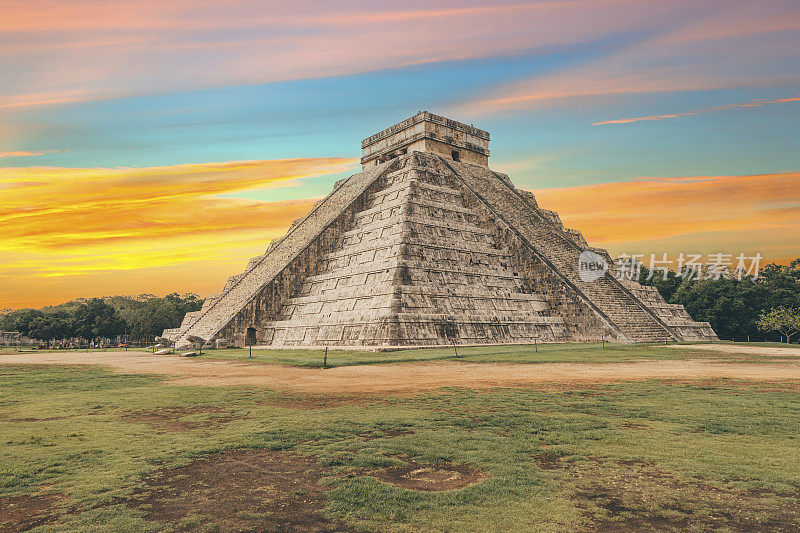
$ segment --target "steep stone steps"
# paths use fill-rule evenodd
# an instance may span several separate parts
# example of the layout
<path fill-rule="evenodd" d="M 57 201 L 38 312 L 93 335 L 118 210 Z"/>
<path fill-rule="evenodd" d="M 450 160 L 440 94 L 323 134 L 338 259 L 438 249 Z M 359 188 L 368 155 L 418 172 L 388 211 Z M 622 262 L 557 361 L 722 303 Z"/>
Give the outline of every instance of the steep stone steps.
<path fill-rule="evenodd" d="M 330 224 L 343 212 L 378 178 L 397 165 L 396 159 L 357 174 L 338 184 L 333 191 L 322 201 L 316 205 L 308 215 L 298 220 L 284 237 L 269 247 L 267 253 L 248 265 L 248 270 L 229 279 L 219 297 L 207 308 L 195 314 L 187 314 L 177 333 L 171 333 L 171 339 L 175 341 L 177 346 L 190 344 L 186 337 L 191 335 L 206 339 L 210 339 L 216 334 L 273 279 Z"/>

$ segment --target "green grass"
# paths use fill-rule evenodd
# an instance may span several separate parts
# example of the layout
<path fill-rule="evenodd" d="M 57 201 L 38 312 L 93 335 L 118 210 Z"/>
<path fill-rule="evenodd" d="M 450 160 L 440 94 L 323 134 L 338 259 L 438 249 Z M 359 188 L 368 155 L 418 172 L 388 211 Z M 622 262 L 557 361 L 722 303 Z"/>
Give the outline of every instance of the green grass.
<path fill-rule="evenodd" d="M 459 347 L 457 358 L 452 347 L 407 349 L 377 352 L 360 350 L 328 350 L 327 363 L 328 367 L 375 364 L 451 360 L 470 362 L 542 363 L 559 362 L 594 362 L 598 363 L 621 362 L 642 358 L 661 359 L 683 359 L 691 355 L 685 350 L 664 346 L 654 350 L 652 345 L 636 345 L 608 344 L 604 347 L 597 343 L 557 343 L 559 344 L 520 345 Z M 245 360 L 262 363 L 314 367 L 322 367 L 324 350 L 284 349 L 253 349 L 251 358 L 249 349 L 229 349 L 204 351 L 202 356 L 207 358 Z"/>
<path fill-rule="evenodd" d="M 458 347 L 458 358 L 451 347 L 429 348 L 413 348 L 389 351 L 348 350 L 328 349 L 327 366 L 332 367 L 357 365 L 452 360 L 471 362 L 538 363 L 573 362 L 604 363 L 623 362 L 643 359 L 660 360 L 680 360 L 698 357 L 714 359 L 744 361 L 741 356 L 701 349 L 691 350 L 676 348 L 672 345 L 636 344 L 564 343 L 542 343 L 537 346 L 527 345 Z M 212 359 L 243 360 L 256 363 L 275 364 L 322 368 L 324 350 L 314 349 L 266 349 L 230 348 L 217 350 L 203 350 L 202 357 Z M 741 343 L 717 342 L 736 346 L 793 347 L 782 343 Z M 776 357 L 747 354 L 746 362 L 763 362 L 776 361 Z M 0 355 L 15 353 L 12 348 L 0 348 Z M 124 348 L 110 348 L 105 350 L 81 350 L 77 351 L 124 351 Z M 691 345 L 696 343 L 681 343 Z"/>
<path fill-rule="evenodd" d="M 800 490 L 800 386 L 718 380 L 711 382 L 644 381 L 570 389 L 544 387 L 482 391 L 444 389 L 413 397 L 364 397 L 342 402 L 260 389 L 169 386 L 158 377 L 110 373 L 101 369 L 45 366 L 0 366 L 0 497 L 44 490 L 67 495 L 63 505 L 70 513 L 42 530 L 140 531 L 162 527 L 118 501 L 142 485 L 141 477 L 162 468 L 182 465 L 203 454 L 238 448 L 290 449 L 314 457 L 331 472 L 328 514 L 369 530 L 572 530 L 600 524 L 644 525 L 644 530 L 670 523 L 686 529 L 708 529 L 708 523 L 729 527 L 737 520 L 755 520 L 752 530 L 780 523 Z M 457 491 L 425 492 L 405 490 L 363 474 L 367 470 L 397 463 L 400 455 L 422 462 L 453 462 L 484 470 L 489 478 Z M 209 430 L 171 431 L 126 418 L 131 410 L 215 406 L 223 411 L 181 415 L 181 420 L 194 421 L 229 415 L 234 418 Z M 204 525 L 202 513 L 184 517 L 185 525 Z M 565 347 L 557 357 L 578 357 L 582 349 Z M 399 355 L 392 352 L 359 356 L 376 357 Z M 296 407 L 318 402 L 317 410 Z M 624 346 L 615 357 L 629 356 Z"/>
<path fill-rule="evenodd" d="M 743 360 L 739 355 L 700 349 L 689 350 L 672 345 L 636 344 L 565 343 L 545 343 L 537 346 L 524 345 L 458 347 L 458 358 L 451 347 L 406 349 L 380 352 L 357 350 L 328 350 L 327 363 L 329 367 L 358 365 L 450 360 L 456 360 L 465 362 L 540 363 L 572 362 L 599 363 L 624 362 L 643 359 L 658 360 L 681 360 L 698 357 L 720 360 Z M 231 348 L 203 351 L 202 358 L 244 360 L 252 362 L 312 367 L 322 367 L 324 350 L 292 349 L 252 349 L 252 358 L 250 349 Z M 777 343 L 723 343 L 740 346 L 788 347 Z M 747 354 L 747 360 L 754 362 L 775 361 L 775 357 Z"/>

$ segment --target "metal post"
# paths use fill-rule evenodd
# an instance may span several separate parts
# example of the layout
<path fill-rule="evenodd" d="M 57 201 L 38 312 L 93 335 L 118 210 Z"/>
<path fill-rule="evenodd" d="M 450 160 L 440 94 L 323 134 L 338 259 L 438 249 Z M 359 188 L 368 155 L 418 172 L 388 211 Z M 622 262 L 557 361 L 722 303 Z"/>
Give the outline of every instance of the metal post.
<path fill-rule="evenodd" d="M 538 339 L 536 336 L 534 339 L 535 353 L 538 353 L 538 342 L 537 344 Z"/>
<path fill-rule="evenodd" d="M 328 347 L 326 346 L 324 351 L 323 368 L 323 369 L 327 369 L 327 359 Z"/>

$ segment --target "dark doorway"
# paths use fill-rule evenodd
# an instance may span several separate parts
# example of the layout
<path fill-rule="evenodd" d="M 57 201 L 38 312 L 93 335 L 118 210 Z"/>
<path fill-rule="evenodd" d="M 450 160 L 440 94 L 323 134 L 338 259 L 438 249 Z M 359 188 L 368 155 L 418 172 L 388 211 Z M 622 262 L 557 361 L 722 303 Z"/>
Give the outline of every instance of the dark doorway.
<path fill-rule="evenodd" d="M 253 327 L 248 327 L 246 331 L 246 333 L 245 344 L 248 345 L 252 346 L 252 345 L 256 344 L 256 329 Z"/>
<path fill-rule="evenodd" d="M 460 161 L 460 154 L 457 150 L 453 150 L 451 151 L 452 159 L 455 161 Z"/>

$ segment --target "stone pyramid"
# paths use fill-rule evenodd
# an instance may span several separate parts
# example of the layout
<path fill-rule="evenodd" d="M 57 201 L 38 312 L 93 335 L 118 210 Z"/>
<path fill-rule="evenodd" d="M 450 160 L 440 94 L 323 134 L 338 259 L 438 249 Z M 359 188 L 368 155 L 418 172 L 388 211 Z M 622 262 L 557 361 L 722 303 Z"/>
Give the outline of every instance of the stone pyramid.
<path fill-rule="evenodd" d="M 245 271 L 230 278 L 220 293 L 207 298 L 200 312 L 187 313 L 180 327 L 163 332 L 180 347 L 203 341 L 230 345 L 374 347 L 429 346 L 448 344 L 498 344 L 543 341 L 575 341 L 662 342 L 668 340 L 711 340 L 717 337 L 708 323 L 694 322 L 682 306 L 666 303 L 655 288 L 617 278 L 607 251 L 590 247 L 580 232 L 563 227 L 557 213 L 539 208 L 533 194 L 515 188 L 507 176 L 488 169 L 489 133 L 424 111 L 363 141 L 363 171 L 337 183 L 330 194 L 315 205 L 309 214 L 293 223 L 285 237 L 271 243 L 265 254 L 251 259 Z M 590 279 L 579 271 L 586 252 L 609 268 Z"/>

